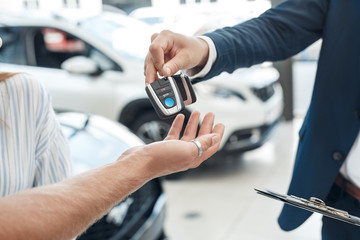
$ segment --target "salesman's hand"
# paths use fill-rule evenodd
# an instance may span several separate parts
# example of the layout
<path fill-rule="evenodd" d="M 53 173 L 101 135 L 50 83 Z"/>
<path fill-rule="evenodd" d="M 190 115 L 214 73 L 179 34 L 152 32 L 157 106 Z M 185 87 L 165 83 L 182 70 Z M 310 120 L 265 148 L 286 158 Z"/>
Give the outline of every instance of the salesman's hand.
<path fill-rule="evenodd" d="M 152 83 L 158 79 L 157 72 L 162 76 L 170 76 L 174 74 L 179 70 L 188 69 L 195 67 L 200 67 L 205 65 L 208 58 L 209 50 L 207 43 L 203 40 L 199 38 L 186 36 L 172 32 L 168 30 L 165 30 L 160 33 L 153 34 L 151 38 L 151 44 L 145 60 L 144 67 L 145 80 L 146 84 Z"/>
<path fill-rule="evenodd" d="M 149 179 L 170 174 L 176 172 L 182 171 L 199 166 L 204 161 L 215 153 L 217 152 L 224 132 L 224 124 L 216 124 L 214 127 L 214 113 L 207 113 L 203 120 L 197 137 L 196 138 L 197 129 L 199 122 L 200 113 L 196 111 L 191 114 L 191 115 L 182 137 L 179 139 L 181 130 L 184 122 L 184 116 L 181 114 L 176 117 L 168 134 L 164 141 L 157 142 L 130 150 L 124 154 L 130 154 L 135 155 L 135 159 L 142 161 L 137 163 L 138 167 L 142 168 L 141 173 Z M 198 140 L 202 147 L 203 152 L 201 156 L 198 156 L 199 151 L 197 145 L 191 141 L 195 139 Z"/>

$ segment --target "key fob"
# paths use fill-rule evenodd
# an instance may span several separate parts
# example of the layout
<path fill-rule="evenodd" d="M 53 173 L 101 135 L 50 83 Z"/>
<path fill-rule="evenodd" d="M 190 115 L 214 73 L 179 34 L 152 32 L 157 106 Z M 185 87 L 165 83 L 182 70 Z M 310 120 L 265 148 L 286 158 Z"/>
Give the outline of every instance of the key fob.
<path fill-rule="evenodd" d="M 166 118 L 170 118 L 176 115 L 185 108 L 184 102 L 181 95 L 174 78 L 170 76 L 171 77 L 164 78 L 147 85 L 146 88 L 146 92 L 150 100 L 150 101 L 159 117 L 164 119 Z"/>
<path fill-rule="evenodd" d="M 196 102 L 196 96 L 189 78 L 188 76 L 182 73 L 181 74 L 175 75 L 172 76 L 173 79 L 175 79 L 176 83 L 181 95 L 184 102 L 184 105 L 189 105 L 195 102 Z"/>

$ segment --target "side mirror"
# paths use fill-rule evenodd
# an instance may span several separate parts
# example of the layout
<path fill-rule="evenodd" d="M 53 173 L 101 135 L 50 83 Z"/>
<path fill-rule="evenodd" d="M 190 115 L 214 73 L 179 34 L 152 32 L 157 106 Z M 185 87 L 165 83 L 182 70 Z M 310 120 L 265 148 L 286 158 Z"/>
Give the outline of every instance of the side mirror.
<path fill-rule="evenodd" d="M 75 74 L 95 75 L 99 75 L 103 72 L 101 70 L 96 63 L 92 59 L 82 56 L 76 56 L 70 58 L 66 60 L 61 64 L 61 68 L 65 70 L 70 73 Z"/>

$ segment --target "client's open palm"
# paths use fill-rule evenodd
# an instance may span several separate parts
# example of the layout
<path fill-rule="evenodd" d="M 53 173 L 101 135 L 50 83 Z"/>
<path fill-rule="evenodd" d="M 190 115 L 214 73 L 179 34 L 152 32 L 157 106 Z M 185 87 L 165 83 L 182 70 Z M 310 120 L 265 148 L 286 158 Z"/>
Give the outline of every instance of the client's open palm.
<path fill-rule="evenodd" d="M 159 176 L 164 175 L 197 167 L 204 161 L 215 153 L 217 152 L 224 132 L 224 124 L 216 124 L 214 127 L 214 114 L 210 113 L 206 114 L 203 120 L 198 134 L 196 134 L 198 129 L 200 114 L 197 110 L 191 114 L 183 135 L 180 140 L 180 133 L 182 129 L 184 121 L 184 116 L 181 114 L 175 118 L 167 136 L 164 141 L 152 143 L 146 146 L 145 148 L 151 158 L 149 169 Z M 196 144 L 192 140 L 196 139 L 201 144 L 202 150 L 201 156 L 198 156 L 200 150 Z"/>

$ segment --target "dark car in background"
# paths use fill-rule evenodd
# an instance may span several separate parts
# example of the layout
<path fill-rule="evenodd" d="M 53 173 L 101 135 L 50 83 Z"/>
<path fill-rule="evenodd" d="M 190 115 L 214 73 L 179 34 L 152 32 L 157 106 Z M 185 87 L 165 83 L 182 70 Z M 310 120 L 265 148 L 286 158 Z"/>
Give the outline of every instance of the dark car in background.
<path fill-rule="evenodd" d="M 159 179 L 154 179 L 143 186 L 117 205 L 112 208 L 110 212 L 94 224 L 83 234 L 76 239 L 82 240 L 160 240 L 165 239 L 164 230 L 165 207 L 166 199 Z M 114 122 L 103 117 L 78 113 L 60 113 L 58 117 L 64 133 L 67 137 L 69 141 L 74 170 L 74 174 L 78 174 L 87 170 L 107 164 L 116 160 L 123 152 L 132 147 L 141 145 L 144 143 L 125 127 L 119 123 Z"/>

